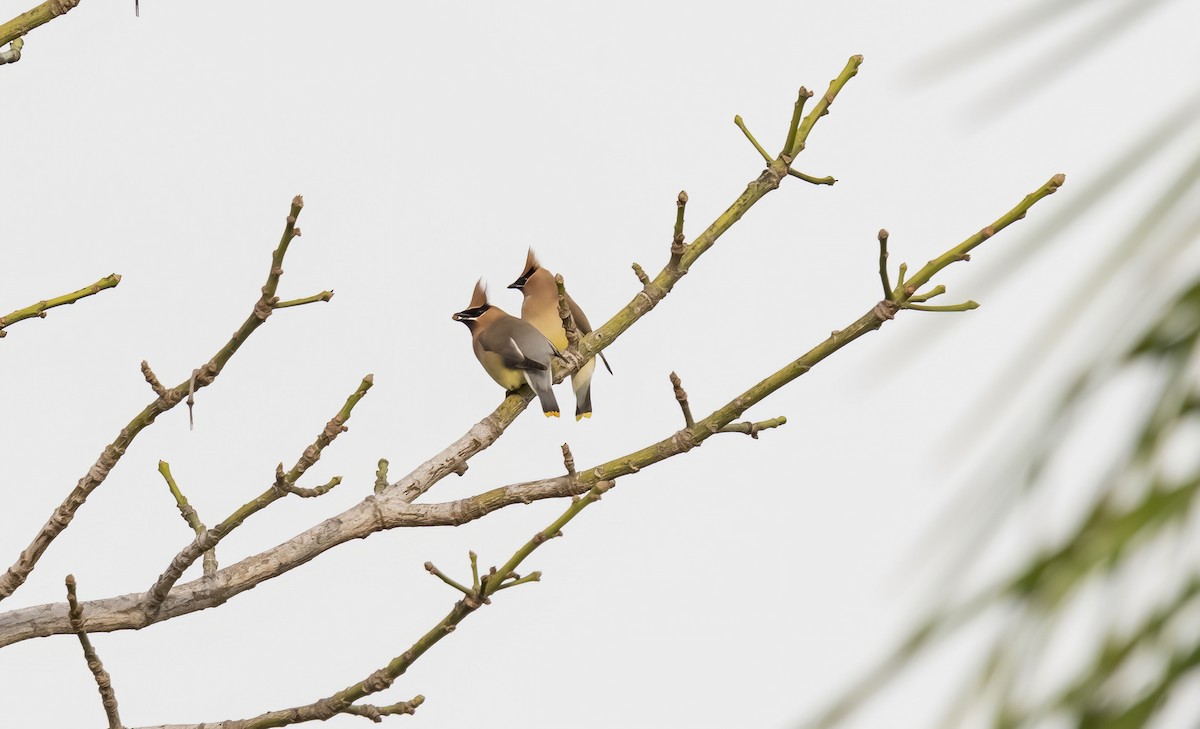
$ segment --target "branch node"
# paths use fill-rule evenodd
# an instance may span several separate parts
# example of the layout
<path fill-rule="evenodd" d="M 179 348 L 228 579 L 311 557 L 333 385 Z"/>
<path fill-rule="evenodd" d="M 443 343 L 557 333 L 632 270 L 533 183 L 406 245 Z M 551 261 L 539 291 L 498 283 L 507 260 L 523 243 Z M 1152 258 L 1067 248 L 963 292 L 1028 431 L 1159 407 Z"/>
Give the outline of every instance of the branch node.
<path fill-rule="evenodd" d="M 685 428 L 690 429 L 695 428 L 695 423 L 688 400 L 688 396 L 682 385 L 681 380 L 675 372 L 671 372 L 669 376 L 670 381 L 673 387 L 675 397 L 681 408 L 683 416 L 685 420 Z"/>
<path fill-rule="evenodd" d="M 880 321 L 893 320 L 897 311 L 899 310 L 900 306 L 896 301 L 885 299 L 877 303 L 873 310 L 874 313 Z"/>
<path fill-rule="evenodd" d="M 650 279 L 642 267 L 637 262 L 633 262 L 631 267 L 639 281 L 644 286 L 650 285 Z"/>
<path fill-rule="evenodd" d="M 163 399 L 167 393 L 167 389 L 162 385 L 146 360 L 141 361 L 141 370 L 146 381 L 152 389 L 159 399 Z"/>
<path fill-rule="evenodd" d="M 388 478 L 389 460 L 381 458 L 378 462 L 378 466 L 374 486 L 374 492 L 377 494 L 382 493 L 384 489 L 388 486 Z"/>
<path fill-rule="evenodd" d="M 574 458 L 568 443 L 563 443 L 561 447 L 564 465 L 569 476 L 573 478 L 576 476 L 575 463 Z"/>

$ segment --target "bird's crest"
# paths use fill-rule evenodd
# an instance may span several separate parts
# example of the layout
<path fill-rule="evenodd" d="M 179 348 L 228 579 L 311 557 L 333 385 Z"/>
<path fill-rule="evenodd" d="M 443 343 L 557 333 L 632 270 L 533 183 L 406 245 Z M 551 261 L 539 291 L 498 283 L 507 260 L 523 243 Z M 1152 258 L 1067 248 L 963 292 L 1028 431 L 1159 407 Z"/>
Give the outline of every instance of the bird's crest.
<path fill-rule="evenodd" d="M 475 286 L 472 298 L 467 309 L 473 309 L 481 307 L 488 303 L 486 284 L 481 277 L 477 282 Z"/>
<path fill-rule="evenodd" d="M 525 271 L 528 272 L 541 266 L 537 259 L 532 247 L 528 247 L 527 257 L 525 265 Z"/>

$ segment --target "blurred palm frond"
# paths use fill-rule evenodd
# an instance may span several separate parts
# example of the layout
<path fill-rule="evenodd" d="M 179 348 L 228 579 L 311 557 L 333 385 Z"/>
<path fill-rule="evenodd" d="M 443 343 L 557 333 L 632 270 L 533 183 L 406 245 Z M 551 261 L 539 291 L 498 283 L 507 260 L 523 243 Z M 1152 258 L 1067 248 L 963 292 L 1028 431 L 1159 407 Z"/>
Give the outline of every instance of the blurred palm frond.
<path fill-rule="evenodd" d="M 1011 359 L 1011 368 L 971 410 L 998 423 L 998 414 L 1017 407 L 1013 393 L 1039 374 L 1036 363 L 1071 357 L 1074 370 L 1057 378 L 1056 392 L 1034 417 L 1023 413 L 1004 431 L 1008 445 L 986 454 L 986 464 L 965 489 L 936 536 L 945 552 L 947 531 L 959 534 L 941 580 L 950 590 L 1021 534 L 1028 554 L 1000 578 L 960 595 L 947 594 L 904 643 L 810 726 L 837 725 L 885 684 L 912 667 L 916 658 L 967 630 L 989 630 L 990 645 L 943 718 L 944 727 L 972 725 L 1009 729 L 1046 726 L 1111 729 L 1151 726 L 1200 726 L 1200 597 L 1200 237 L 1200 148 L 1186 146 L 1200 126 L 1200 84 L 1194 92 L 1121 150 L 1073 199 L 1004 254 L 1008 281 L 1045 252 L 1045 243 L 1076 232 L 1086 217 L 1127 197 L 1134 179 L 1168 171 L 1142 209 L 1130 211 L 1132 222 L 1109 240 L 1098 240 L 1062 301 Z M 1008 79 L 1027 92 L 1065 70 L 1086 49 L 1099 50 L 1167 0 L 1062 0 L 1030 6 L 930 58 L 920 69 L 926 78 L 945 74 L 953 57 L 988 58 L 1054 23 L 1071 23 L 1067 37 Z M 1049 534 L 1029 537 L 1030 515 L 1055 514 Z"/>

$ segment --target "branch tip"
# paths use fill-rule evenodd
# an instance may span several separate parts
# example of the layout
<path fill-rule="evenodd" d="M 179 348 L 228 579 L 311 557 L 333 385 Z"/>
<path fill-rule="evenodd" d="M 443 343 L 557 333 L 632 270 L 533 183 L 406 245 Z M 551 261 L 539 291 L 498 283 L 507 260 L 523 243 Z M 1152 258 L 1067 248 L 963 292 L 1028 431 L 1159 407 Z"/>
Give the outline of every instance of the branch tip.
<path fill-rule="evenodd" d="M 669 376 L 670 381 L 672 385 L 675 397 L 679 404 L 685 421 L 685 427 L 690 430 L 695 427 L 695 423 L 688 400 L 688 396 L 682 385 L 681 379 L 676 373 L 672 371 Z"/>
<path fill-rule="evenodd" d="M 748 129 L 740 115 L 735 115 L 734 122 L 739 128 L 754 147 L 760 154 L 769 166 L 774 161 Z"/>
<path fill-rule="evenodd" d="M 633 262 L 631 267 L 639 281 L 644 286 L 648 286 L 650 283 L 650 279 L 642 267 L 637 262 Z"/>
<path fill-rule="evenodd" d="M 793 176 L 811 184 L 831 186 L 837 183 L 837 179 L 831 176 L 817 177 L 799 171 L 789 167 L 787 171 L 789 175 Z"/>
<path fill-rule="evenodd" d="M 374 492 L 378 494 L 388 487 L 388 476 L 389 460 L 382 458 L 378 460 L 378 465 L 374 487 Z"/>
<path fill-rule="evenodd" d="M 576 474 L 574 458 L 568 443 L 563 443 L 561 447 L 563 459 L 568 476 L 574 477 Z"/>

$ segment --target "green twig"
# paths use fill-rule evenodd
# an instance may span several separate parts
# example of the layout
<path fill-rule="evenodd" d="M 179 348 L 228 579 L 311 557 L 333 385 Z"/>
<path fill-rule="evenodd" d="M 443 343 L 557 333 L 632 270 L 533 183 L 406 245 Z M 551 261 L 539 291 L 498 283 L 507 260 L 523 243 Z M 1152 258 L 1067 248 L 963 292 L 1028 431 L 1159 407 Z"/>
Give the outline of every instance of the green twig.
<path fill-rule="evenodd" d="M 540 571 L 534 571 L 528 575 L 511 580 L 506 582 L 502 582 L 495 590 L 496 592 L 512 587 L 531 582 L 539 582 L 541 578 L 542 574 Z"/>
<path fill-rule="evenodd" d="M 850 79 L 855 76 L 863 60 L 861 54 L 852 57 L 840 75 L 831 81 L 829 89 L 818 101 L 810 113 L 803 119 L 799 125 L 794 145 L 788 155 L 794 159 L 806 146 L 807 137 L 819 118 L 827 114 L 831 105 L 840 91 Z"/>
<path fill-rule="evenodd" d="M 81 0 L 47 0 L 34 8 L 19 15 L 15 18 L 0 25 L 0 46 L 7 44 L 23 36 L 32 30 L 66 13 L 78 5 Z"/>
<path fill-rule="evenodd" d="M 516 551 L 513 555 L 496 573 L 502 576 L 513 574 L 523 561 L 548 540 L 562 535 L 562 528 L 585 508 L 601 499 L 602 495 L 615 485 L 613 481 L 597 481 L 584 496 L 576 500 L 553 522 L 545 529 L 535 534 L 532 538 Z M 501 583 L 505 577 L 498 580 L 485 582 L 481 590 L 481 596 L 486 598 L 501 588 Z"/>
<path fill-rule="evenodd" d="M 168 463 L 160 460 L 157 468 L 166 482 L 170 491 L 183 518 L 198 536 L 203 535 L 206 528 L 200 519 L 196 510 L 190 504 L 179 488 L 172 474 Z M 215 555 L 215 549 L 208 549 L 203 556 L 203 573 L 205 577 L 212 577 L 218 569 L 218 565 Z"/>
<path fill-rule="evenodd" d="M 830 176 L 821 177 L 817 177 L 789 168 L 788 174 L 811 184 L 818 185 L 826 185 L 830 186 L 834 185 L 837 181 L 834 177 Z"/>
<path fill-rule="evenodd" d="M 910 296 L 908 300 L 910 302 L 924 302 L 941 295 L 945 293 L 946 290 L 944 285 L 939 285 L 926 292 Z"/>
<path fill-rule="evenodd" d="M 683 228 L 685 211 L 688 198 L 686 191 L 681 191 L 677 197 L 677 211 L 672 241 L 670 249 L 671 255 L 671 265 L 677 265 L 684 252 L 685 248 Z"/>
<path fill-rule="evenodd" d="M 971 299 L 963 303 L 952 305 L 927 305 L 915 303 L 904 303 L 901 308 L 927 312 L 963 312 L 973 310 L 978 308 L 979 304 Z"/>
<path fill-rule="evenodd" d="M 631 267 L 639 281 L 644 285 L 649 285 L 651 281 L 645 271 L 638 263 L 634 262 Z"/>
<path fill-rule="evenodd" d="M 711 248 L 723 234 L 763 197 L 778 187 L 780 182 L 787 174 L 787 166 L 781 161 L 770 161 L 769 165 L 717 219 L 688 245 L 677 266 L 666 266 L 656 277 L 634 296 L 633 300 L 617 313 L 606 323 L 583 338 L 580 343 L 580 352 L 584 362 L 606 347 L 662 300 L 688 271 L 693 263 Z M 862 62 L 862 56 L 857 55 L 851 57 L 838 77 L 833 80 L 818 107 L 823 112 L 828 106 L 829 101 L 836 97 L 857 71 Z M 810 113 L 797 128 L 796 147 L 802 148 L 818 117 Z M 572 371 L 558 364 L 554 369 L 555 380 L 560 381 Z"/>
<path fill-rule="evenodd" d="M 694 418 L 691 411 L 687 393 L 682 387 L 681 379 L 675 372 L 671 372 L 669 376 L 673 389 L 675 397 L 681 408 L 685 423 L 685 427 L 689 429 L 695 426 Z"/>
<path fill-rule="evenodd" d="M 809 91 L 806 87 L 801 86 L 798 93 L 798 97 L 794 105 L 793 114 L 791 121 L 788 128 L 788 132 L 781 156 L 786 156 L 790 159 L 786 160 L 789 165 L 793 156 L 792 150 L 795 144 L 799 124 L 803 115 L 803 109 L 807 100 L 813 96 L 813 92 Z"/>
<path fill-rule="evenodd" d="M 477 590 L 466 587 L 451 578 L 434 565 L 430 560 L 424 564 L 424 568 L 431 574 L 437 577 L 446 584 L 461 592 L 465 595 L 470 596 L 475 594 Z"/>
<path fill-rule="evenodd" d="M 379 459 L 374 486 L 374 492 L 377 494 L 382 493 L 388 484 L 388 479 L 389 461 L 386 459 Z"/>
<path fill-rule="evenodd" d="M 910 288 L 914 291 L 929 282 L 933 276 L 951 264 L 958 261 L 969 260 L 969 253 L 980 244 L 1013 223 L 1024 218 L 1030 208 L 1039 201 L 1052 194 L 1065 182 L 1065 175 L 1060 173 L 1055 175 L 1037 190 L 1027 196 L 1010 211 L 962 242 L 926 264 L 908 280 L 905 289 Z"/>
<path fill-rule="evenodd" d="M 763 421 L 755 422 L 748 421 L 737 423 L 732 423 L 724 426 L 717 432 L 730 433 L 740 433 L 748 435 L 754 439 L 758 439 L 758 433 L 763 430 L 775 428 L 786 424 L 787 420 L 783 415 L 779 417 Z"/>
<path fill-rule="evenodd" d="M 893 300 L 894 295 L 890 285 L 887 266 L 888 252 L 888 242 L 889 234 L 886 229 L 880 229 L 877 235 L 880 249 L 879 260 L 879 274 L 881 281 L 885 300 L 889 301 Z"/>
<path fill-rule="evenodd" d="M 734 122 L 741 130 L 746 137 L 760 154 L 769 166 L 774 160 L 759 143 L 746 126 L 740 115 L 735 115 Z"/>
<path fill-rule="evenodd" d="M 335 294 L 331 289 L 312 296 L 280 302 L 273 303 L 272 308 L 277 309 L 286 308 L 318 302 L 329 302 Z"/>
<path fill-rule="evenodd" d="M 21 309 L 16 310 L 0 318 L 0 339 L 8 333 L 4 330 L 13 324 L 26 319 L 35 318 L 45 318 L 47 310 L 60 306 L 72 304 L 82 299 L 96 294 L 104 290 L 116 287 L 121 282 L 121 276 L 114 273 L 99 280 L 95 283 L 82 289 L 50 299 L 41 301 Z"/>

